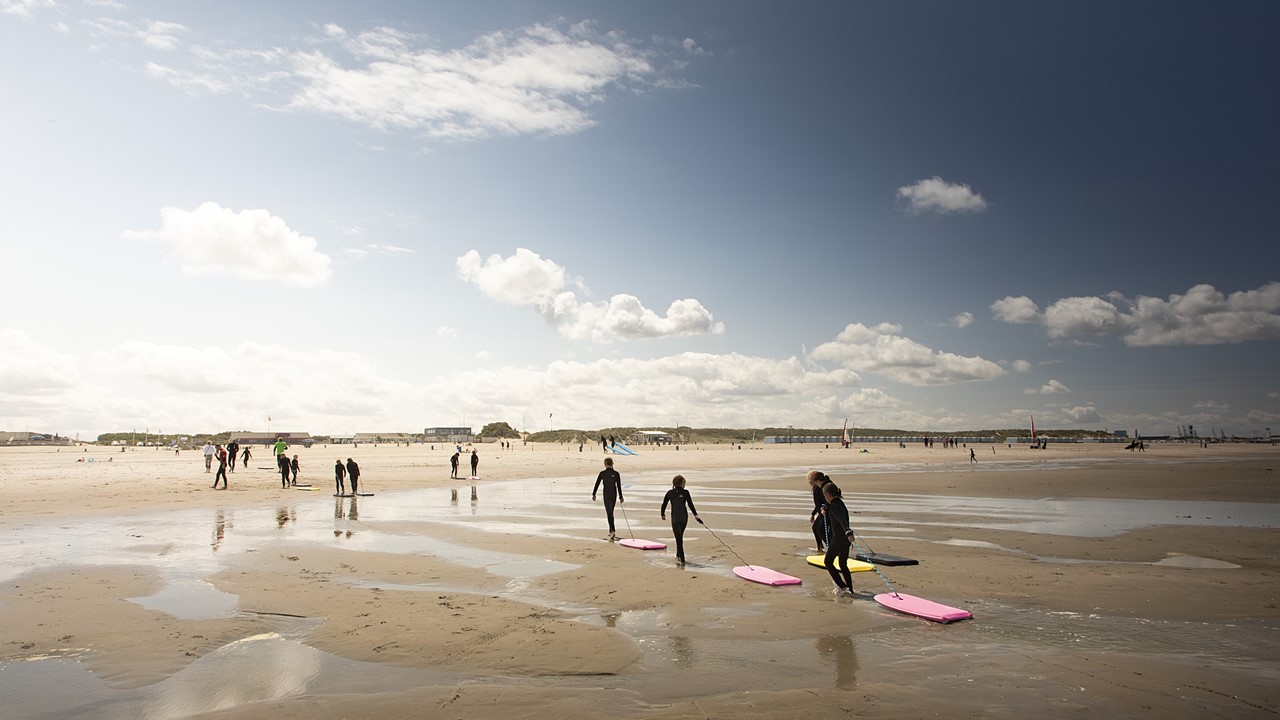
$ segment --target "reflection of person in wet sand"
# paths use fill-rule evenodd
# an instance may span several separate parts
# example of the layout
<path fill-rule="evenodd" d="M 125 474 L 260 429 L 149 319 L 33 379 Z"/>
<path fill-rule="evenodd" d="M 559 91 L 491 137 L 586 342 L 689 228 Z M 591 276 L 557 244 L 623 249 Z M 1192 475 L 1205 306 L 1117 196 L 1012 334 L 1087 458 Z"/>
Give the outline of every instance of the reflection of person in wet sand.
<path fill-rule="evenodd" d="M 815 640 L 815 645 L 818 652 L 824 658 L 834 662 L 836 674 L 835 679 L 835 687 L 842 689 L 852 689 L 856 687 L 859 668 L 855 645 L 852 637 L 847 636 L 830 636 L 820 637 Z"/>

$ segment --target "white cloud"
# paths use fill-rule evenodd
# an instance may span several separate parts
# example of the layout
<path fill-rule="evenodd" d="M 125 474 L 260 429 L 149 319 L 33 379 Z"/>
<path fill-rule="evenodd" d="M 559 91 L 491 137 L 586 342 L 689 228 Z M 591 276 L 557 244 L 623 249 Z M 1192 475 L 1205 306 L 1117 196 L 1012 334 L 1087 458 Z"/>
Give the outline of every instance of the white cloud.
<path fill-rule="evenodd" d="M 492 359 L 492 354 L 487 350 L 480 350 L 473 355 L 476 360 L 485 361 Z"/>
<path fill-rule="evenodd" d="M 1183 294 L 1172 294 L 1166 299 L 1143 296 L 1131 300 L 1116 292 L 1103 297 L 1089 296 L 1064 298 L 1054 302 L 1042 315 L 1032 300 L 1024 296 L 1004 298 L 992 304 L 993 317 L 1011 323 L 1041 323 L 1050 337 L 1063 338 L 1085 335 L 1120 335 L 1125 344 L 1133 347 L 1226 344 L 1280 338 L 1280 282 L 1271 282 L 1253 290 L 1241 291 L 1225 295 L 1209 284 L 1196 285 Z"/>
<path fill-rule="evenodd" d="M 857 372 L 875 372 L 902 383 L 918 386 L 944 384 L 976 380 L 987 380 L 1007 374 L 998 364 L 979 357 L 968 357 L 934 350 L 900 335 L 901 327 L 885 322 L 871 328 L 856 322 L 847 326 L 834 341 L 825 343 L 814 349 L 810 354 L 812 359 L 836 361 Z"/>
<path fill-rule="evenodd" d="M 897 197 L 908 202 L 913 212 L 957 213 L 969 212 L 981 212 L 986 210 L 987 204 L 981 195 L 973 191 L 968 185 L 949 183 L 936 176 L 897 189 Z"/>
<path fill-rule="evenodd" d="M 178 260 L 184 273 L 190 275 L 224 274 L 251 280 L 267 280 L 302 287 L 324 286 L 332 274 L 332 259 L 316 250 L 316 240 L 290 229 L 283 220 L 262 209 L 245 210 L 238 213 L 207 201 L 192 211 L 169 207 L 161 210 L 161 229 L 153 231 L 130 231 L 123 234 L 124 238 L 158 243 L 167 247 Z"/>
<path fill-rule="evenodd" d="M 974 315 L 969 312 L 962 312 L 951 318 L 950 323 L 953 326 L 959 328 L 965 328 L 974 322 Z"/>
<path fill-rule="evenodd" d="M 193 47 L 190 56 L 147 65 L 148 74 L 190 92 L 238 92 L 262 97 L 263 104 L 338 118 L 379 130 L 402 129 L 433 138 L 460 140 L 495 136 L 560 135 L 578 132 L 596 123 L 589 111 L 611 96 L 644 89 L 679 87 L 667 75 L 703 53 L 699 47 L 652 38 L 642 42 L 615 31 L 601 31 L 591 22 L 571 24 L 563 21 L 485 34 L 461 48 L 441 49 L 433 39 L 385 26 L 354 32 L 330 23 L 316 36 L 303 39 L 294 46 L 266 49 Z M 163 37 L 176 44 L 176 33 L 155 30 L 145 35 L 133 34 L 155 47 L 165 47 Z M 103 32 L 121 37 L 126 31 L 102 20 Z"/>
<path fill-rule="evenodd" d="M 36 10 L 44 8 L 52 8 L 57 6 L 55 0 L 0 0 L 0 13 L 15 15 L 26 19 L 30 19 Z"/>
<path fill-rule="evenodd" d="M 150 21 L 145 28 L 139 31 L 139 36 L 145 45 L 154 48 L 164 50 L 174 50 L 180 42 L 177 34 L 188 32 L 188 28 L 181 24 L 163 21 Z"/>
<path fill-rule="evenodd" d="M 1056 379 L 1052 379 L 1039 388 L 1029 388 L 1024 391 L 1027 394 L 1039 394 L 1043 395 L 1058 394 L 1066 394 L 1072 391 L 1062 383 Z"/>
<path fill-rule="evenodd" d="M 1103 421 L 1095 406 L 1089 405 L 1067 408 L 1062 411 L 1065 416 L 1074 423 L 1083 424 L 1097 424 Z"/>
<path fill-rule="evenodd" d="M 455 339 L 459 336 L 458 330 L 456 328 L 448 326 L 441 326 L 437 328 L 436 334 L 439 337 Z"/>
<path fill-rule="evenodd" d="M 11 395 L 32 396 L 48 395 L 73 387 L 78 381 L 78 371 L 68 357 L 47 348 L 34 341 L 21 330 L 0 328 L 0 398 Z"/>
<path fill-rule="evenodd" d="M 1023 324 L 1041 322 L 1043 318 L 1037 305 L 1029 298 L 1025 296 L 1008 296 L 996 301 L 990 306 L 994 318 L 1008 323 Z"/>
<path fill-rule="evenodd" d="M 567 338 L 603 343 L 618 339 L 626 340 L 722 333 L 725 328 L 695 299 L 674 300 L 662 316 L 647 308 L 633 295 L 619 294 L 604 302 L 582 302 L 573 291 L 567 289 L 569 282 L 565 268 L 526 249 L 520 248 L 507 259 L 495 254 L 483 261 L 474 249 L 457 259 L 458 274 L 461 279 L 476 286 L 486 297 L 504 303 L 535 308 L 545 321 Z"/>
<path fill-rule="evenodd" d="M 415 253 L 413 249 L 390 245 L 380 245 L 372 243 L 368 243 L 360 247 L 345 247 L 340 249 L 338 253 L 344 256 L 356 258 L 361 258 L 373 255 L 396 256 L 402 256 Z"/>
<path fill-rule="evenodd" d="M 1012 362 L 1010 366 L 1015 372 L 1023 373 L 1031 371 L 1031 365 L 1028 361 L 1021 359 Z"/>
<path fill-rule="evenodd" d="M 166 51 L 176 50 L 181 42 L 179 35 L 190 33 L 190 29 L 179 23 L 164 21 L 145 20 L 139 23 L 113 18 L 98 18 L 82 21 L 94 37 L 121 38 L 138 41 L 148 48 Z"/>
<path fill-rule="evenodd" d="M 1203 401 L 1192 404 L 1193 410 L 1203 413 L 1224 414 L 1230 411 L 1230 404 L 1213 401 Z"/>

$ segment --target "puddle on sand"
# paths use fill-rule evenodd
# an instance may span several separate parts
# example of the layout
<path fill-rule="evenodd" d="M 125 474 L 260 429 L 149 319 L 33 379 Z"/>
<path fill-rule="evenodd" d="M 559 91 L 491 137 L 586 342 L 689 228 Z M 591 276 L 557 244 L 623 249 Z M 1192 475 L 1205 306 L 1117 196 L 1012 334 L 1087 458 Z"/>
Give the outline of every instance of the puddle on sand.
<path fill-rule="evenodd" d="M 233 642 L 196 660 L 177 673 L 154 685 L 131 689 L 110 688 L 74 659 L 63 658 L 34 661 L 12 661 L 0 665 L 0 697 L 4 697 L 4 717 L 44 720 L 84 718 L 99 720 L 173 720 L 248 704 L 312 694 L 369 693 L 391 692 L 411 687 L 453 682 L 457 679 L 430 671 L 347 660 L 270 633 Z"/>
<path fill-rule="evenodd" d="M 239 600 L 238 596 L 220 591 L 204 580 L 187 578 L 170 580 L 166 586 L 159 592 L 150 596 L 127 599 L 149 609 L 164 612 L 176 618 L 190 620 L 203 620 L 229 617 L 233 615 Z"/>
<path fill-rule="evenodd" d="M 1155 562 L 1106 560 L 1075 558 L 1065 558 L 1050 556 L 1042 556 L 988 542 L 953 538 L 953 539 L 932 542 L 942 545 L 988 549 L 1011 554 L 1028 556 L 1039 562 L 1058 564 L 1136 565 L 1150 565 L 1197 569 L 1238 569 L 1243 566 L 1224 561 L 1193 556 L 1176 555 Z"/>

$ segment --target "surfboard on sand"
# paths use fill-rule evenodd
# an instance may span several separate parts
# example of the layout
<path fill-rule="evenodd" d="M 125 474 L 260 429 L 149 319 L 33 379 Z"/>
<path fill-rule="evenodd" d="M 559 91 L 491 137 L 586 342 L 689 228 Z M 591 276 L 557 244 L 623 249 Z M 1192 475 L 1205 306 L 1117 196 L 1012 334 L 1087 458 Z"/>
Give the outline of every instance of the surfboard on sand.
<path fill-rule="evenodd" d="M 848 568 L 851 573 L 856 572 L 863 572 L 873 570 L 871 563 L 850 559 Z M 806 562 L 811 565 L 825 569 L 825 555 L 810 555 L 806 557 Z M 836 557 L 836 563 L 838 569 L 839 567 L 840 559 Z"/>
<path fill-rule="evenodd" d="M 887 608 L 933 621 L 943 623 L 948 623 L 960 620 L 972 618 L 972 614 L 968 611 L 944 605 L 925 599 L 903 593 L 879 593 L 873 597 L 878 603 Z"/>
<path fill-rule="evenodd" d="M 904 557 L 873 552 L 857 553 L 855 557 L 860 561 L 887 566 L 902 566 L 919 565 L 918 561 L 913 559 Z"/>
<path fill-rule="evenodd" d="M 761 566 L 744 565 L 732 569 L 737 576 L 750 581 L 772 586 L 791 585 L 799 585 L 802 581 L 798 578 Z"/>
<path fill-rule="evenodd" d="M 641 539 L 636 539 L 623 539 L 618 543 L 625 547 L 644 550 L 653 550 L 664 549 L 668 546 L 664 544 L 656 541 Z"/>
<path fill-rule="evenodd" d="M 292 489 L 304 491 L 315 491 L 319 489 L 309 485 L 305 486 L 293 486 Z"/>
<path fill-rule="evenodd" d="M 372 496 L 375 494 L 373 493 L 355 493 L 356 496 L 363 497 L 367 497 Z"/>
<path fill-rule="evenodd" d="M 336 493 L 332 496 L 343 498 L 355 497 L 355 495 L 348 493 Z"/>

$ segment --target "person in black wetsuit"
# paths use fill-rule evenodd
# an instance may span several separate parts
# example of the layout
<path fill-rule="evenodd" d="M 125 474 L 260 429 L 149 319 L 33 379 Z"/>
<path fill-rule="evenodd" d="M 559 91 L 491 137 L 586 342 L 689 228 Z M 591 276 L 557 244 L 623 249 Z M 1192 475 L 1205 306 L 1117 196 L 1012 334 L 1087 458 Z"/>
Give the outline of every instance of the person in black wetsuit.
<path fill-rule="evenodd" d="M 824 512 L 826 501 L 822 491 L 823 486 L 832 481 L 828 476 L 820 471 L 813 470 L 808 473 L 807 479 L 813 494 L 814 509 L 811 515 L 811 526 L 816 542 L 816 548 L 818 552 L 825 552 L 828 527 Z"/>
<path fill-rule="evenodd" d="M 350 481 L 352 494 L 354 495 L 358 493 L 358 481 L 360 474 L 360 469 L 357 463 L 352 459 L 348 457 L 346 464 L 346 468 Z"/>
<path fill-rule="evenodd" d="M 479 460 L 478 456 L 477 451 L 473 449 L 470 460 L 471 468 L 471 477 L 477 477 L 478 473 L 478 468 Z"/>
<path fill-rule="evenodd" d="M 451 471 L 451 478 L 458 478 L 457 474 L 459 462 L 460 452 L 456 452 L 450 457 Z"/>
<path fill-rule="evenodd" d="M 683 548 L 683 533 L 686 528 L 688 519 L 688 513 L 692 513 L 695 520 L 702 523 L 689 494 L 685 488 L 685 478 L 681 475 L 676 475 L 672 481 L 673 488 L 668 491 L 664 497 L 660 511 L 660 515 L 665 521 L 667 505 L 671 505 L 671 524 L 676 543 L 677 559 L 678 563 L 682 565 L 686 563 Z"/>
<path fill-rule="evenodd" d="M 241 463 L 243 467 L 247 468 L 249 460 L 251 459 L 251 454 L 250 450 L 247 446 L 243 448 Z"/>
<path fill-rule="evenodd" d="M 297 485 L 297 477 L 299 470 L 299 465 L 298 456 L 295 454 L 290 462 L 291 480 L 292 485 Z"/>
<path fill-rule="evenodd" d="M 829 529 L 828 541 L 824 564 L 837 586 L 835 591 L 837 595 L 852 595 L 852 580 L 848 565 L 853 535 L 847 508 L 843 502 L 840 488 L 831 482 L 823 486 L 824 497 L 827 504 L 825 512 Z M 836 561 L 839 560 L 838 571 Z"/>
<path fill-rule="evenodd" d="M 592 493 L 592 500 L 596 502 L 597 492 L 603 483 L 604 489 L 604 503 L 609 526 L 610 540 L 617 540 L 614 517 L 615 502 L 624 502 L 621 486 L 621 479 L 619 473 L 613 469 L 613 458 L 604 458 L 605 469 L 599 473 Z"/>
<path fill-rule="evenodd" d="M 223 489 L 227 489 L 227 469 L 228 463 L 226 450 L 220 445 L 216 447 L 215 455 L 219 463 L 213 486 L 213 489 L 218 489 L 218 479 L 221 478 L 223 486 Z"/>
<path fill-rule="evenodd" d="M 226 446 L 229 464 L 229 471 L 233 473 L 235 472 L 237 458 L 237 454 L 239 450 L 239 444 L 233 440 Z"/>
<path fill-rule="evenodd" d="M 346 469 L 340 458 L 335 463 L 335 486 L 336 494 L 345 494 L 345 485 Z"/>
<path fill-rule="evenodd" d="M 282 488 L 287 488 L 290 483 L 290 471 L 291 471 L 289 458 L 286 454 L 280 453 L 277 457 L 278 466 L 281 476 Z"/>

